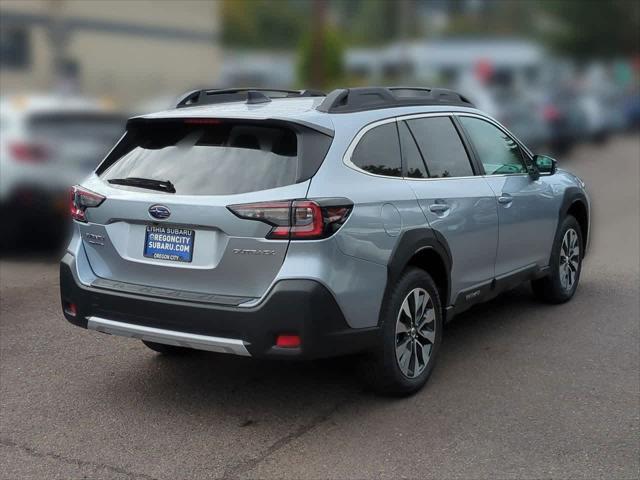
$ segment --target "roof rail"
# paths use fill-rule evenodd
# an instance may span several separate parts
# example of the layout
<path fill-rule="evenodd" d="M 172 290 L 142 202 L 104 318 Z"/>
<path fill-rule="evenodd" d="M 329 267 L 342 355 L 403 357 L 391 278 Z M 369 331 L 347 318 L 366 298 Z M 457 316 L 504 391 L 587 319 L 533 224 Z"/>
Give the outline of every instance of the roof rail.
<path fill-rule="evenodd" d="M 386 108 L 406 106 L 439 105 L 475 107 L 468 99 L 460 94 L 451 90 L 438 88 L 402 87 L 358 87 L 360 88 L 340 89 L 331 91 L 317 108 L 317 110 L 328 113 L 347 113 Z"/>
<path fill-rule="evenodd" d="M 313 90 L 297 90 L 275 89 L 249 88 L 235 88 L 233 89 L 204 89 L 191 91 L 185 94 L 177 104 L 175 108 L 184 108 L 188 107 L 233 102 L 245 101 L 248 103 L 264 103 L 269 101 L 273 98 L 316 97 L 325 96 L 324 92 Z"/>

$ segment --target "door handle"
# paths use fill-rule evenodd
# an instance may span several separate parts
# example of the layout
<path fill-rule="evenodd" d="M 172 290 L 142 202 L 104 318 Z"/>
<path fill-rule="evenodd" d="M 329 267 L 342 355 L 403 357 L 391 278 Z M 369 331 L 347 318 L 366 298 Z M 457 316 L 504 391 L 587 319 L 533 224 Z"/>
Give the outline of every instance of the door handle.
<path fill-rule="evenodd" d="M 514 198 L 510 195 L 506 194 L 505 195 L 499 196 L 497 200 L 498 203 L 503 205 L 507 205 L 512 203 L 513 199 Z"/>
<path fill-rule="evenodd" d="M 435 203 L 437 204 L 432 204 L 429 206 L 429 210 L 434 213 L 440 214 L 444 213 L 450 209 L 449 205 L 442 203 Z"/>

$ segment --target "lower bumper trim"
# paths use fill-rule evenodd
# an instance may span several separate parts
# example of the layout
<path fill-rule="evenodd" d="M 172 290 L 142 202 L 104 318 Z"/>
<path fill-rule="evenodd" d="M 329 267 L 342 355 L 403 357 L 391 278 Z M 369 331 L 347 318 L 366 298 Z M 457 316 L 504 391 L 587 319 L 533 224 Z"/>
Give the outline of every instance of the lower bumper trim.
<path fill-rule="evenodd" d="M 165 344 L 216 352 L 233 354 L 243 356 L 251 356 L 246 347 L 246 343 L 242 340 L 195 334 L 114 321 L 94 316 L 88 317 L 87 328 L 99 332 Z"/>

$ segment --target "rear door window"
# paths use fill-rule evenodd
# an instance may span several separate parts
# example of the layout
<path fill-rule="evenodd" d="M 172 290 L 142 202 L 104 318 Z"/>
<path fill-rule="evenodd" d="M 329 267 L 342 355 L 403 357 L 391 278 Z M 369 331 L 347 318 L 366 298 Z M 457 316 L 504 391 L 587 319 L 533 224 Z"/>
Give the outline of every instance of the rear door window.
<path fill-rule="evenodd" d="M 269 189 L 289 185 L 297 182 L 299 178 L 300 161 L 298 136 L 295 131 L 286 127 L 210 121 L 195 119 L 191 121 L 186 120 L 155 122 L 151 121 L 130 130 L 125 146 L 119 149 L 120 159 L 100 169 L 99 173 L 105 181 L 130 177 L 135 177 L 172 182 L 177 194 L 190 195 L 230 195 Z M 132 187 L 117 186 L 128 190 Z"/>
<path fill-rule="evenodd" d="M 469 158 L 456 129 L 449 117 L 443 116 L 441 117 L 428 117 L 409 120 L 407 122 L 425 161 L 431 178 L 460 177 L 474 175 Z"/>
<path fill-rule="evenodd" d="M 401 160 L 401 156 L 398 133 L 395 121 L 372 128 L 366 132 L 357 145 L 351 157 L 351 162 L 359 168 L 368 172 L 379 175 L 399 177 L 402 175 Z"/>

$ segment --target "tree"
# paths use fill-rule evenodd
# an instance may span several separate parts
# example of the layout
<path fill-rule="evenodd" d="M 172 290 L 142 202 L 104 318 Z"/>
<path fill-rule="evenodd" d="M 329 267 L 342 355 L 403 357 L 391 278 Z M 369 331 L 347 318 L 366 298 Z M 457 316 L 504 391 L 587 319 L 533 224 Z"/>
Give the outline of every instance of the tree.
<path fill-rule="evenodd" d="M 315 36 L 310 32 L 303 38 L 299 49 L 297 70 L 299 83 L 307 87 L 324 89 L 339 84 L 343 78 L 344 72 L 343 58 L 344 46 L 341 37 L 336 29 L 325 26 L 322 35 L 322 45 L 320 50 L 314 43 Z M 319 80 L 314 76 L 314 62 L 322 62 L 321 68 L 322 74 Z M 316 52 L 321 52 L 319 59 Z"/>
<path fill-rule="evenodd" d="M 221 9 L 222 25 L 222 43 L 227 46 L 247 48 L 272 49 L 291 49 L 296 47 L 310 24 L 310 0 L 223 0 Z"/>
<path fill-rule="evenodd" d="M 559 24 L 549 33 L 545 37 L 557 51 L 579 59 L 603 58 L 609 59 L 622 55 L 638 55 L 640 51 L 640 2 L 624 0 L 593 1 L 549 0 L 540 4 L 541 9 Z"/>

